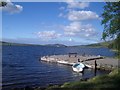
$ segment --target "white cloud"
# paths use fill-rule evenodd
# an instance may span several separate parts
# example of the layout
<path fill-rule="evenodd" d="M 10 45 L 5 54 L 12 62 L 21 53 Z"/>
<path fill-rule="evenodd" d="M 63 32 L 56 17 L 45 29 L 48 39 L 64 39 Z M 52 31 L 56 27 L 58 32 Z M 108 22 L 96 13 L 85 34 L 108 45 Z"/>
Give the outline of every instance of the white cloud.
<path fill-rule="evenodd" d="M 64 17 L 64 15 L 65 14 L 61 13 L 60 12 L 59 17 Z"/>
<path fill-rule="evenodd" d="M 97 32 L 96 33 L 95 28 L 91 25 L 90 24 L 84 25 L 79 22 L 71 22 L 73 23 L 69 23 L 71 24 L 67 26 L 64 26 L 64 33 L 67 37 L 68 36 L 80 37 L 78 38 L 83 37 L 90 37 L 90 36 L 92 37 L 96 36 Z"/>
<path fill-rule="evenodd" d="M 95 12 L 89 11 L 85 11 L 81 10 L 83 11 L 79 11 L 71 10 L 73 11 L 69 11 L 68 15 L 68 19 L 72 21 L 85 20 L 94 19 L 98 19 L 99 17 Z"/>
<path fill-rule="evenodd" d="M 74 38 L 79 41 L 79 40 L 83 40 L 87 41 L 85 40 L 91 41 L 95 39 L 96 40 L 99 38 L 97 37 L 99 32 L 91 25 L 93 24 L 89 24 L 89 21 L 88 22 L 88 24 L 84 24 L 82 23 L 86 21 L 84 20 L 91 20 L 96 19 L 96 20 L 99 19 L 99 15 L 96 13 L 92 11 L 84 10 L 86 8 L 89 7 L 90 3 L 88 2 L 77 2 L 74 0 L 66 0 L 67 6 L 65 9 L 66 9 L 66 12 L 61 14 L 60 12 L 59 16 L 62 17 L 66 18 L 70 21 L 71 21 L 69 25 L 63 26 L 64 33 L 64 37 L 68 37 L 70 42 L 72 39 L 70 38 Z M 83 10 L 81 10 L 82 8 Z"/>
<path fill-rule="evenodd" d="M 7 2 L 7 5 L 4 7 L 2 7 L 2 10 L 9 12 L 11 14 L 18 13 L 22 11 L 23 9 L 24 8 L 20 5 L 16 5 L 14 4 L 9 0 L 5 1 Z"/>
<path fill-rule="evenodd" d="M 66 8 L 74 8 L 83 9 L 87 7 L 89 7 L 89 3 L 87 2 L 66 2 L 68 3 L 68 7 Z"/>
<path fill-rule="evenodd" d="M 66 8 L 64 7 L 60 7 L 59 10 L 64 10 Z"/>
<path fill-rule="evenodd" d="M 75 0 L 63 0 L 68 3 L 69 2 L 75 2 Z"/>
<path fill-rule="evenodd" d="M 81 23 L 79 22 L 73 22 L 71 23 L 70 24 L 70 25 L 64 27 L 65 32 L 67 32 L 71 33 L 71 36 L 73 33 L 73 36 L 75 32 L 76 33 L 80 31 L 79 29 L 81 28 Z"/>
<path fill-rule="evenodd" d="M 37 33 L 38 37 L 42 39 L 43 40 L 44 40 L 57 39 L 58 38 L 62 35 L 58 33 L 57 33 L 54 31 L 41 31 L 43 32 L 39 32 Z"/>
<path fill-rule="evenodd" d="M 83 9 L 87 7 L 89 7 L 89 2 L 78 2 L 74 0 L 65 0 L 67 4 L 67 7 L 62 7 L 58 8 L 61 10 L 68 11 L 67 13 L 71 11 L 72 10 L 79 9 Z M 59 16 L 67 17 L 65 16 L 67 15 L 62 14 L 62 16 L 60 12 Z"/>

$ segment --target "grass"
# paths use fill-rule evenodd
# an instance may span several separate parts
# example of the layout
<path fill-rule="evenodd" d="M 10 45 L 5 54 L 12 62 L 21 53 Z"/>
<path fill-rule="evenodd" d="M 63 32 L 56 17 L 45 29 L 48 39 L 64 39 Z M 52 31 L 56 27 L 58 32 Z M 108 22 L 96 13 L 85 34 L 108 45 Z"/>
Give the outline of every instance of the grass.
<path fill-rule="evenodd" d="M 93 47 L 108 47 L 109 45 L 112 41 L 108 41 L 107 42 L 103 42 L 92 44 L 86 45 L 84 46 Z"/>
<path fill-rule="evenodd" d="M 115 52 L 115 57 L 113 58 L 120 60 L 120 51 L 116 50 L 111 50 Z"/>
<path fill-rule="evenodd" d="M 84 81 L 70 82 L 64 83 L 63 85 L 59 86 L 53 86 L 46 89 L 44 90 L 55 90 L 59 88 L 60 89 L 75 90 L 73 89 L 78 90 L 101 90 L 106 89 L 104 90 L 113 88 L 118 89 L 120 85 L 119 81 L 120 83 L 120 69 L 117 69 L 113 71 L 107 75 L 105 75 L 97 76 L 91 79 L 86 80 L 88 81 Z"/>

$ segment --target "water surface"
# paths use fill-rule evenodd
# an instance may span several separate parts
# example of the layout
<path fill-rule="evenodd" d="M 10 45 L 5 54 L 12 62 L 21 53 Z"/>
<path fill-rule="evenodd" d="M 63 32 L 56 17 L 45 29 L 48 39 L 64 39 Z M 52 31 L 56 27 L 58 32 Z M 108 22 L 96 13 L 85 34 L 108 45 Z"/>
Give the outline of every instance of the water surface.
<path fill-rule="evenodd" d="M 76 53 L 81 54 L 85 53 L 89 55 L 99 55 L 111 57 L 114 56 L 114 52 L 113 52 L 106 48 L 89 48 L 71 47 L 57 47 L 31 46 L 3 46 L 2 61 L 2 67 L 3 73 L 2 77 L 3 81 L 3 87 L 6 88 L 24 87 L 27 86 L 33 87 L 34 86 L 39 86 L 44 87 L 49 85 L 50 84 L 61 84 L 65 82 L 76 81 L 81 79 L 82 78 L 89 78 L 94 76 L 94 70 L 90 69 L 85 69 L 84 74 L 78 73 L 73 72 L 71 66 L 64 65 L 52 63 L 42 62 L 38 59 L 41 57 L 45 55 L 62 54 L 67 54 L 70 52 L 78 52 Z M 107 71 L 97 71 L 97 75 L 108 73 Z"/>

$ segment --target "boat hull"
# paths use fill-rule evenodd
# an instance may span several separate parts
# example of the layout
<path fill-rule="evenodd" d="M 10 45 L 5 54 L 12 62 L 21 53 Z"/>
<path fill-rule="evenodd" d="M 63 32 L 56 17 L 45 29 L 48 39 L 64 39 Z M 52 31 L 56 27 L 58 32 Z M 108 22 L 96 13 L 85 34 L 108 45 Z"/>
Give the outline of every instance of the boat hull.
<path fill-rule="evenodd" d="M 81 63 L 77 63 L 72 66 L 73 71 L 78 72 L 82 72 L 85 67 L 85 65 Z"/>
<path fill-rule="evenodd" d="M 72 67 L 73 71 L 78 72 L 78 73 L 83 71 L 83 68 L 79 68 L 79 69 Z"/>

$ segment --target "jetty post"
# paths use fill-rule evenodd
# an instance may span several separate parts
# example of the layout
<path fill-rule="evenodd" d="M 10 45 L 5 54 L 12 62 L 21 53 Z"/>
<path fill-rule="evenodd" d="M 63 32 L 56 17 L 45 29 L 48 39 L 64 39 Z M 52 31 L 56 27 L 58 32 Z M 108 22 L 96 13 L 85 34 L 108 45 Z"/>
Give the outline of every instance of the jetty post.
<path fill-rule="evenodd" d="M 94 74 L 96 77 L 97 67 L 97 63 L 95 59 L 94 65 L 95 64 Z"/>

